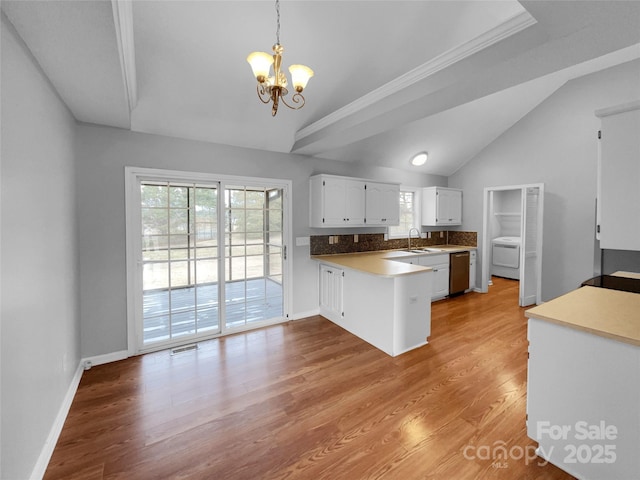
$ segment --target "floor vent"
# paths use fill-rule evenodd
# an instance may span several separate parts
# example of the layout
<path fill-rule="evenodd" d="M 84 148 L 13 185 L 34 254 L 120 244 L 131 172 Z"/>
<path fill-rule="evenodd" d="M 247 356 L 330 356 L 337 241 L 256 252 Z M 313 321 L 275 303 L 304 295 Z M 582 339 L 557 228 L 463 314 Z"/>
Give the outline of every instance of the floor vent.
<path fill-rule="evenodd" d="M 189 344 L 191 345 L 187 345 L 174 348 L 171 349 L 171 355 L 174 355 L 188 351 L 195 350 L 199 349 L 198 348 L 197 344 Z"/>

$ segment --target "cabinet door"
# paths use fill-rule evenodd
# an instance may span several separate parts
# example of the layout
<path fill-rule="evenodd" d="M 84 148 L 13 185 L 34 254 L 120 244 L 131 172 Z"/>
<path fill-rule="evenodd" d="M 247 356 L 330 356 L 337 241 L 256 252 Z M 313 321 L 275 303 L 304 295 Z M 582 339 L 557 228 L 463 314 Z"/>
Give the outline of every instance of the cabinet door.
<path fill-rule="evenodd" d="M 437 226 L 436 219 L 437 214 L 436 203 L 436 188 L 424 188 L 422 192 L 422 225 L 429 226 Z"/>
<path fill-rule="evenodd" d="M 345 211 L 345 179 L 328 177 L 323 180 L 322 206 L 323 210 L 324 226 L 344 226 L 346 216 Z"/>
<path fill-rule="evenodd" d="M 436 204 L 437 202 L 437 225 L 455 225 L 461 223 L 461 209 L 462 205 L 461 196 L 461 192 L 450 190 L 438 190 Z"/>
<path fill-rule="evenodd" d="M 366 189 L 366 222 L 367 226 L 382 225 L 399 225 L 399 186 L 391 184 L 367 182 Z"/>
<path fill-rule="evenodd" d="M 600 193 L 598 201 L 600 225 L 600 248 L 611 249 L 640 251 L 640 110 L 636 109 L 608 116 L 602 118 L 602 138 L 600 144 Z"/>
<path fill-rule="evenodd" d="M 345 185 L 344 189 L 345 195 L 343 200 L 344 216 L 345 223 L 351 226 L 361 226 L 365 225 L 365 182 L 357 180 L 344 179 Z"/>
<path fill-rule="evenodd" d="M 462 191 L 449 191 L 449 203 L 448 220 L 450 224 L 454 225 L 458 225 L 462 223 Z"/>
<path fill-rule="evenodd" d="M 343 271 L 330 266 L 320 264 L 320 297 L 319 299 L 320 313 L 335 321 L 343 316 Z"/>
<path fill-rule="evenodd" d="M 428 187 L 423 189 L 422 196 L 422 224 L 427 226 L 460 225 L 462 222 L 462 191 L 437 187 Z"/>
<path fill-rule="evenodd" d="M 437 266 L 433 267 L 434 277 L 432 298 L 439 298 L 447 296 L 449 292 L 449 265 L 442 264 Z"/>
<path fill-rule="evenodd" d="M 470 261 L 469 274 L 469 288 L 470 290 L 474 290 L 476 286 L 476 266 L 475 259 L 471 259 Z"/>

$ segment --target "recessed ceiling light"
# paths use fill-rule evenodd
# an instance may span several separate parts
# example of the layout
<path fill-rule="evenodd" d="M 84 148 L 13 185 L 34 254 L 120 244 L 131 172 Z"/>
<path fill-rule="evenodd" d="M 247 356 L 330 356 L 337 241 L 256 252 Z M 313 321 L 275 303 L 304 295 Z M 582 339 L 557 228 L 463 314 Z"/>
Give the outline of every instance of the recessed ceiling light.
<path fill-rule="evenodd" d="M 411 164 L 415 166 L 420 166 L 425 164 L 427 160 L 427 152 L 423 152 L 416 154 L 411 160 Z"/>

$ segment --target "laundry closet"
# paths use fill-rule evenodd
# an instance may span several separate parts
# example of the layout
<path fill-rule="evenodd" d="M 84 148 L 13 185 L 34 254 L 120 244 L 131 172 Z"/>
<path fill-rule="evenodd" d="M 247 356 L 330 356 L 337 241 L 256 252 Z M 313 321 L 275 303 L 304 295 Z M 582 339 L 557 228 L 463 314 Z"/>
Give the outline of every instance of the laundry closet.
<path fill-rule="evenodd" d="M 526 184 L 484 188 L 483 213 L 482 254 L 482 274 L 480 291 L 487 293 L 492 275 L 519 280 L 519 305 L 524 306 L 541 303 L 541 285 L 544 184 Z"/>
<path fill-rule="evenodd" d="M 491 214 L 491 275 L 512 279 L 520 280 L 520 257 L 522 221 L 521 209 L 522 199 L 522 189 L 490 192 Z"/>

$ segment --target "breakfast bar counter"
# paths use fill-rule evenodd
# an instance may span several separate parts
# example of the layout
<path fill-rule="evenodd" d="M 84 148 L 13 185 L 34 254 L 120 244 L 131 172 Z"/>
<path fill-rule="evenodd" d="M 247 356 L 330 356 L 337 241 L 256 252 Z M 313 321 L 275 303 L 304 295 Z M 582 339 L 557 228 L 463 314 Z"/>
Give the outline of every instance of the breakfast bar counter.
<path fill-rule="evenodd" d="M 553 300 L 530 309 L 525 312 L 526 318 L 536 318 L 634 345 L 640 346 L 640 294 L 595 287 L 585 286 Z"/>
<path fill-rule="evenodd" d="M 637 450 L 640 443 L 640 293 L 589 286 L 583 287 L 531 309 L 527 310 L 529 350 L 527 400 L 527 435 L 538 442 L 537 454 L 579 479 L 605 478 L 609 480 L 637 478 L 640 467 L 640 457 Z"/>

